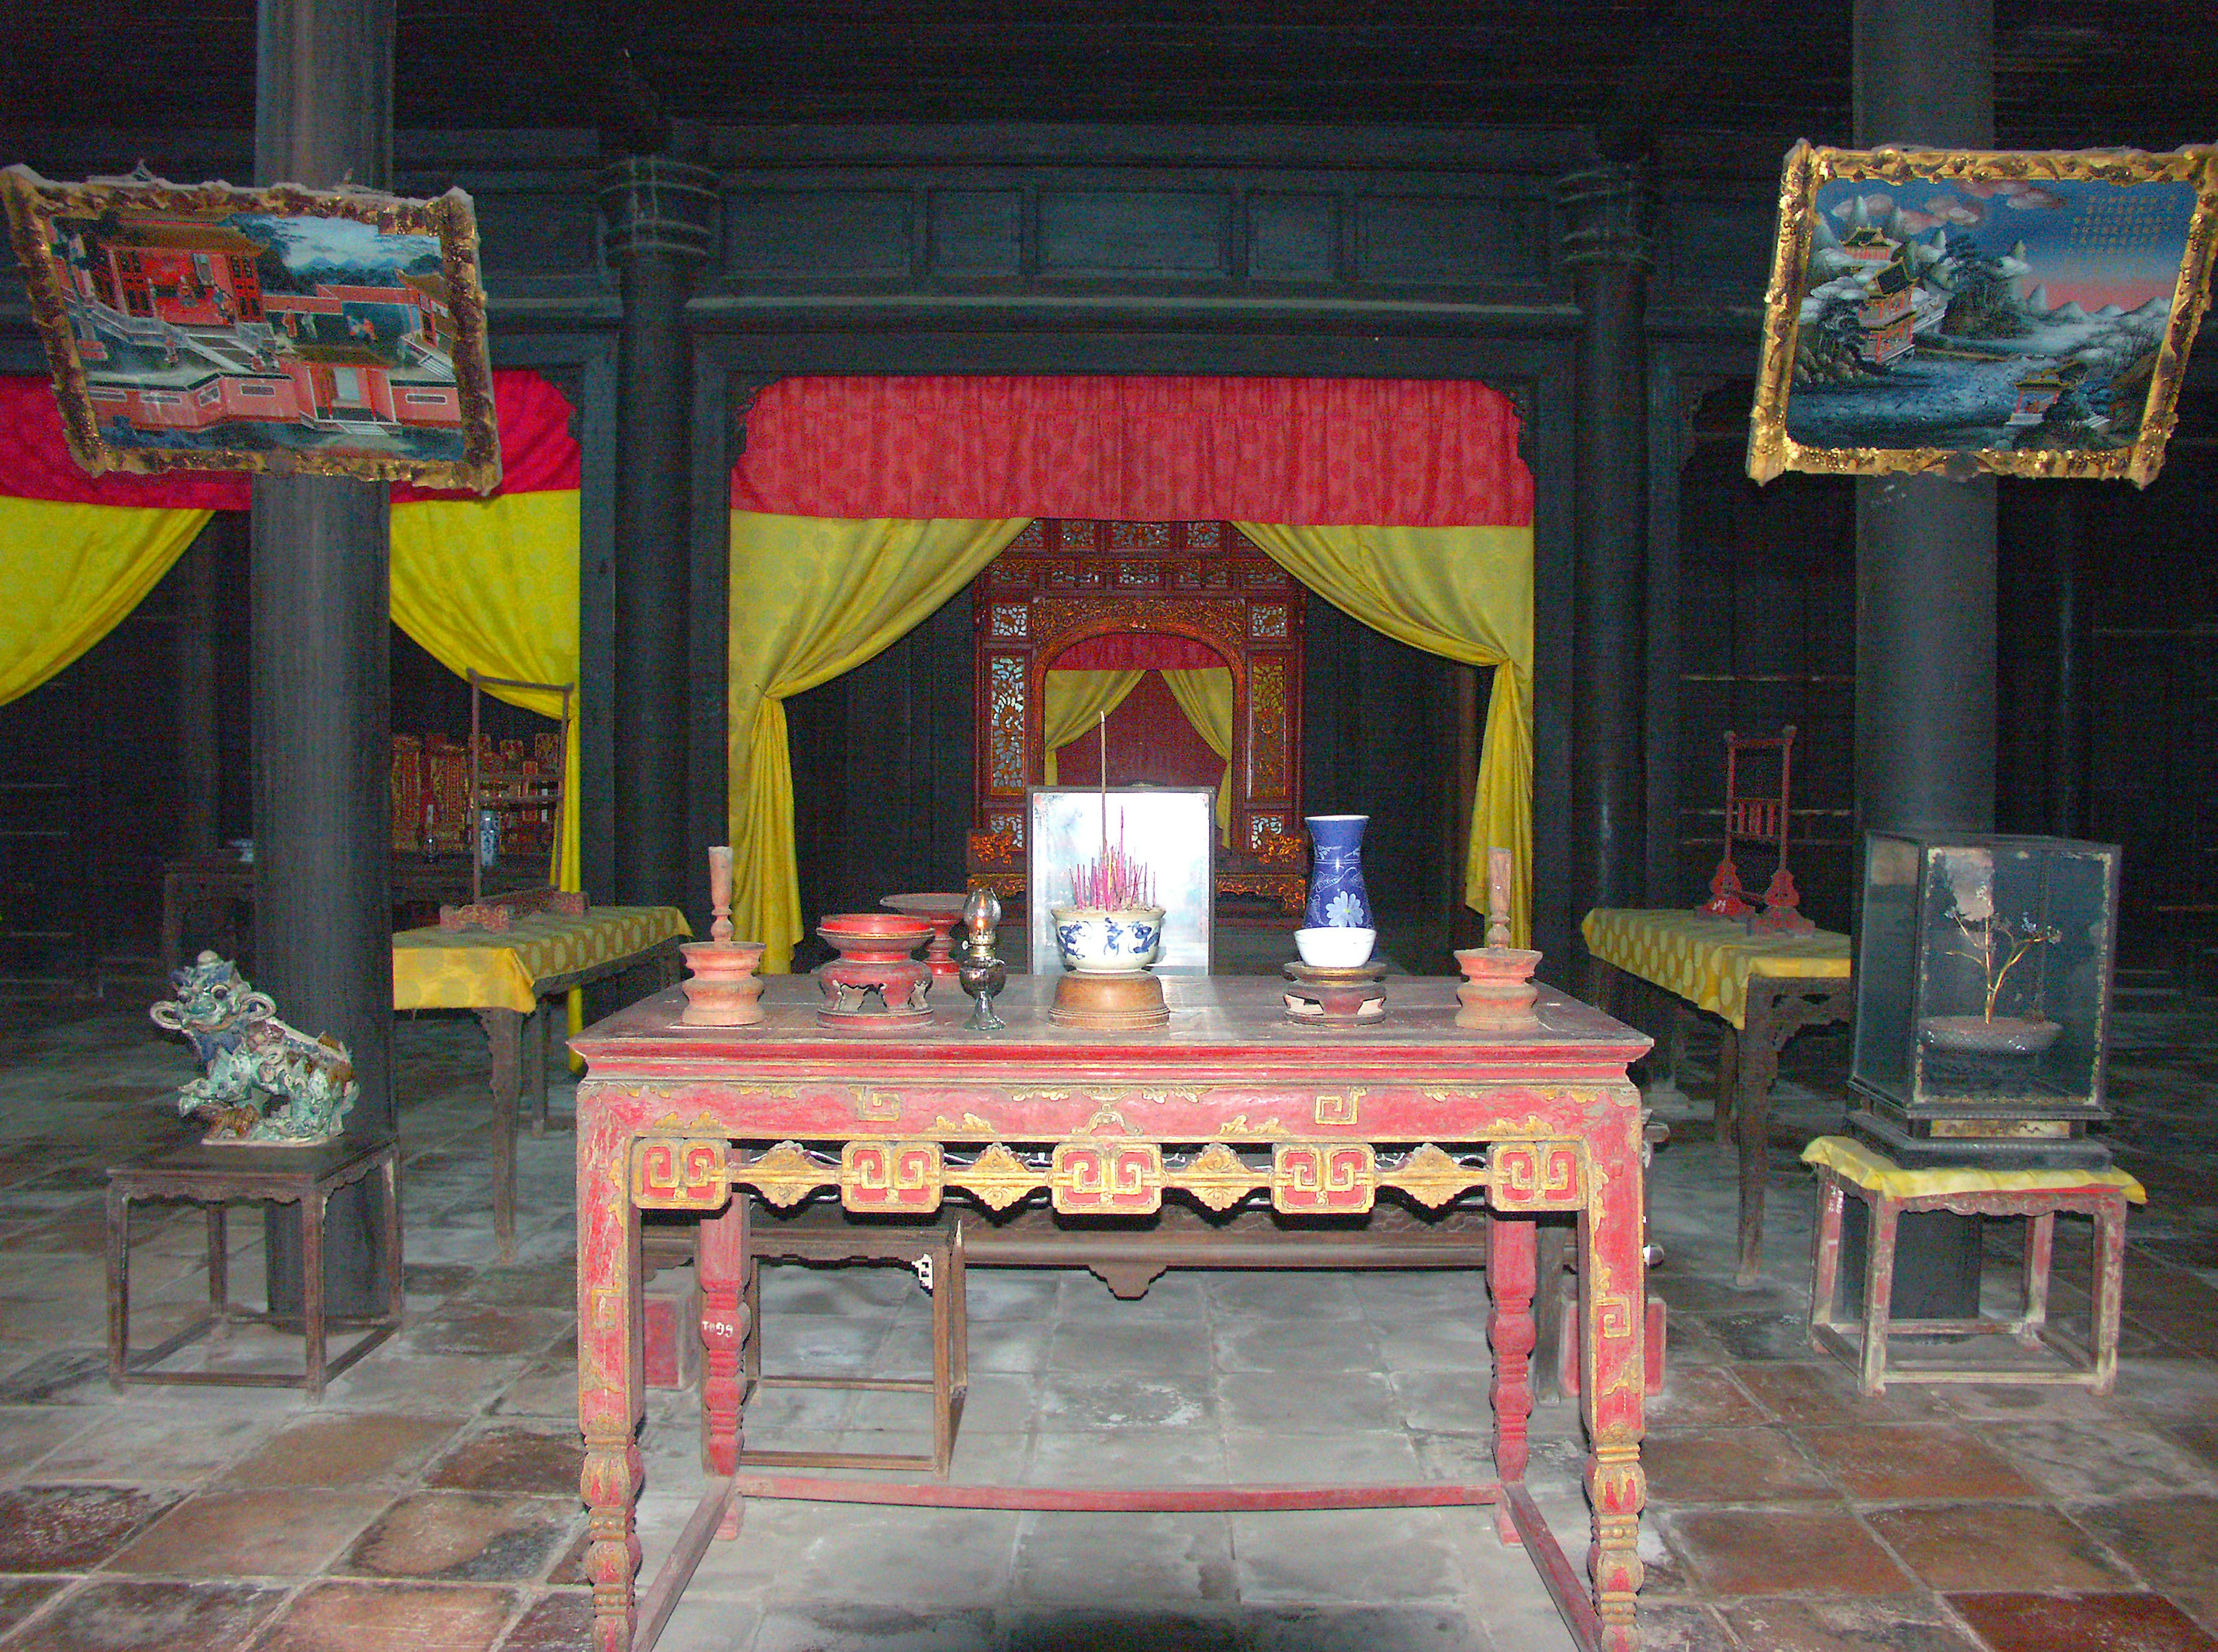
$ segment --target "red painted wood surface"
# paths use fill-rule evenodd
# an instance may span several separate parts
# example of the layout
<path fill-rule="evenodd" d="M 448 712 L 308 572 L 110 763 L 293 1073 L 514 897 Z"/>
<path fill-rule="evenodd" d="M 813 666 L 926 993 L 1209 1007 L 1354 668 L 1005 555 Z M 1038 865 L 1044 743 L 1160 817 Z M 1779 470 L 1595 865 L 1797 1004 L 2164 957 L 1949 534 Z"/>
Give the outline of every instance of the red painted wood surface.
<path fill-rule="evenodd" d="M 1018 975 L 997 1004 L 1009 1027 L 992 1036 L 963 1031 L 960 999 L 937 1004 L 932 1022 L 864 1040 L 817 1024 L 813 982 L 778 977 L 766 986 L 762 1024 L 744 1030 L 683 1027 L 681 993 L 668 992 L 599 1024 L 574 1042 L 589 1067 L 579 1092 L 579 1362 L 584 1473 L 598 1652 L 630 1652 L 638 1615 L 634 1507 L 641 1486 L 637 1195 L 662 1206 L 731 1212 L 734 1179 L 778 1195 L 812 1185 L 868 1193 L 888 1178 L 889 1155 L 841 1149 L 892 1142 L 922 1144 L 914 1182 L 931 1197 L 945 1156 L 1007 1154 L 1011 1174 L 1052 1185 L 1060 1208 L 1133 1209 L 1161 1200 L 1167 1156 L 1193 1172 L 1196 1148 L 1270 1155 L 1269 1187 L 1282 1208 L 1358 1209 L 1391 1174 L 1415 1177 L 1420 1144 L 1430 1144 L 1485 1185 L 1490 1203 L 1496 1449 L 1506 1497 L 1521 1494 L 1531 1384 L 1533 1215 L 1575 1209 L 1581 1243 L 1581 1402 L 1590 1443 L 1586 1482 L 1595 1512 L 1588 1568 L 1592 1593 L 1560 1603 L 1586 1644 L 1629 1652 L 1635 1647 L 1645 1309 L 1639 1099 L 1625 1073 L 1649 1041 L 1583 1005 L 1544 992 L 1532 1030 L 1493 1034 L 1457 1029 L 1453 981 L 1394 978 L 1385 1024 L 1343 1031 L 1296 1024 L 1283 1014 L 1278 983 L 1261 978 L 1167 979 L 1169 1026 L 1147 1033 L 1081 1032 L 1047 1021 L 1052 981 Z M 744 1218 L 716 1215 L 702 1265 L 709 1445 L 718 1472 L 740 1444 L 735 1373 L 745 1330 L 729 1298 L 747 1265 Z M 1510 1521 L 1558 1593 L 1572 1571 L 1551 1537 Z M 947 1179 L 978 1170 L 976 1160 L 946 1164 Z"/>

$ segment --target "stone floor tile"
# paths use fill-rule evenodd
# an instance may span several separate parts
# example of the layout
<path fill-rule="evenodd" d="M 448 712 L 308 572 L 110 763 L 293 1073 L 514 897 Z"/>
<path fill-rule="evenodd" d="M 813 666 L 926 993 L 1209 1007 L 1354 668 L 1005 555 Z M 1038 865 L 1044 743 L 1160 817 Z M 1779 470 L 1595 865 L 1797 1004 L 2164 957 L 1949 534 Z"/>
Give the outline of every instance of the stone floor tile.
<path fill-rule="evenodd" d="M 1726 1367 L 1709 1365 L 1676 1365 L 1667 1357 L 1663 1390 L 1646 1400 L 1646 1423 L 1652 1437 L 1655 1433 L 1756 1426 L 1774 1420 L 1771 1413 L 1750 1396 Z"/>
<path fill-rule="evenodd" d="M 1847 1597 L 1873 1597 L 1910 1593 L 1915 1585 L 1856 1519 L 1844 1511 L 1830 1509 L 1758 1511 L 1713 1509 L 1667 1513 L 1658 1517 L 1674 1549 L 1685 1558 L 1697 1581 L 1714 1598 L 1785 1594 Z"/>
<path fill-rule="evenodd" d="M 466 1301 L 450 1302 L 434 1315 L 409 1325 L 394 1340 L 403 1352 L 411 1357 L 454 1355 L 505 1357 L 542 1355 L 552 1343 L 574 1331 L 574 1316 L 554 1310 L 512 1308 L 495 1303 Z"/>
<path fill-rule="evenodd" d="M 1413 1483 L 1431 1477 L 1418 1460 L 1410 1436 L 1401 1431 L 1348 1431 L 1328 1434 L 1299 1434 L 1228 1427 L 1223 1432 L 1227 1479 L 1237 1484 L 1267 1484 L 1292 1482 Z"/>
<path fill-rule="evenodd" d="M 1309 1321 L 1297 1318 L 1220 1318 L 1214 1325 L 1214 1361 L 1219 1370 L 1272 1372 L 1283 1370 L 1351 1371 L 1406 1367 L 1403 1361 L 1386 1357 L 1373 1322 L 1358 1318 Z M 1403 1352 L 1422 1356 L 1425 1351 L 1411 1346 Z"/>
<path fill-rule="evenodd" d="M 530 1366 L 494 1402 L 491 1409 L 498 1415 L 564 1418 L 574 1422 L 578 1406 L 578 1377 L 575 1353 L 574 1349 L 544 1358 Z"/>
<path fill-rule="evenodd" d="M 364 1531 L 334 1571 L 345 1575 L 445 1581 L 501 1582 L 537 1579 L 569 1538 L 575 1499 L 507 1496 L 460 1492 L 424 1491 L 403 1497 Z"/>
<path fill-rule="evenodd" d="M 1465 1587 L 1451 1523 L 1471 1519 L 1460 1511 L 1394 1509 L 1240 1514 L 1230 1518 L 1238 1597 L 1243 1603 L 1269 1605 L 1389 1605 L 1415 1602 L 1457 1604 Z"/>
<path fill-rule="evenodd" d="M 30 1618 L 50 1599 L 77 1580 L 64 1576 L 0 1577 L 0 1637 L 4 1635 Z"/>
<path fill-rule="evenodd" d="M 682 1603 L 658 1646 L 657 1652 L 720 1652 L 743 1644 L 752 1652 L 995 1652 L 1001 1643 L 991 1609 L 976 1608 L 938 1613 L 908 1610 L 899 1606 L 838 1605 L 775 1608 L 764 1612 L 751 1640 L 736 1640 L 729 1620 L 705 1614 L 703 1621 L 687 1622 L 687 1607 Z"/>
<path fill-rule="evenodd" d="M 372 1413 L 307 1416 L 288 1423 L 257 1450 L 230 1466 L 220 1477 L 227 1483 L 256 1488 L 298 1486 L 341 1488 L 397 1483 L 412 1478 L 464 1424 L 462 1416 L 418 1416 Z"/>
<path fill-rule="evenodd" d="M 769 1586 L 766 1605 L 852 1603 L 961 1608 L 1004 1598 L 1023 1515 L 1004 1511 L 898 1508 L 857 1505 L 841 1509 L 842 1519 L 802 1551 L 793 1566 Z"/>
<path fill-rule="evenodd" d="M 369 1648 L 404 1649 L 407 1652 L 490 1652 L 514 1612 L 517 1599 L 511 1590 L 488 1587 L 436 1587 L 401 1583 L 375 1584 L 327 1581 L 313 1586 L 296 1597 L 255 1648 L 253 1652 L 362 1652 Z"/>
<path fill-rule="evenodd" d="M 2091 1504 L 2075 1511 L 2077 1518 L 2116 1553 L 2128 1560 L 2143 1581 L 2165 1591 L 2218 1632 L 2218 1499 L 2174 1496 Z"/>
<path fill-rule="evenodd" d="M 1733 1602 L 1720 1607 L 1720 1615 L 1738 1644 L 1752 1652 L 1986 1652 L 1923 1599 L 1913 1602 L 1809 1599 L 1756 1599 Z"/>
<path fill-rule="evenodd" d="M 55 1401 L 71 1402 L 91 1399 L 105 1401 L 108 1396 L 106 1350 L 72 1346 L 51 1349 L 9 1372 L 0 1382 L 0 1407 L 31 1406 Z"/>
<path fill-rule="evenodd" d="M 1407 1421 L 1422 1427 L 1453 1427 L 1453 1421 L 1424 1420 L 1447 1416 L 1452 1408 L 1447 1395 L 1466 1388 L 1484 1396 L 1484 1383 L 1436 1377 L 1432 1391 L 1440 1395 L 1428 1407 L 1417 1408 L 1383 1374 L 1366 1371 L 1286 1371 L 1270 1373 L 1230 1371 L 1217 1378 L 1220 1412 L 1224 1427 L 1295 1433 L 1333 1433 L 1346 1430 L 1392 1430 Z M 1401 1385 L 1427 1381 L 1422 1374 L 1401 1379 Z"/>
<path fill-rule="evenodd" d="M 2218 1456 L 2206 1461 L 2153 1430 L 2115 1419 L 2100 1421 L 2054 1421 L 2012 1425 L 1983 1430 L 1981 1439 L 2055 1497 L 2073 1501 L 2180 1493 L 2218 1497 Z"/>
<path fill-rule="evenodd" d="M 1041 1378 L 1041 1429 L 1063 1431 L 1081 1429 L 1171 1431 L 1199 1426 L 1213 1426 L 1219 1411 L 1215 1386 L 1205 1377 L 1180 1379 L 1051 1371 Z"/>
<path fill-rule="evenodd" d="M 41 1477 L 36 1470 L 45 1455 L 87 1430 L 104 1412 L 77 1407 L 13 1407 L 0 1408 L 0 1485 L 16 1483 Z"/>
<path fill-rule="evenodd" d="M 1230 1600 L 1233 1595 L 1230 1525 L 1223 1515 L 1055 1513 L 1025 1514 L 1018 1533 L 1011 1572 L 1011 1598 L 1017 1603 L 1113 1607 L 1139 1601 L 1174 1606 Z"/>
<path fill-rule="evenodd" d="M 0 1492 L 0 1574 L 88 1571 L 101 1563 L 179 1500 L 182 1492 L 108 1486 L 28 1486 Z"/>
<path fill-rule="evenodd" d="M 1804 1426 L 1794 1431 L 1804 1449 L 1853 1500 L 1873 1501 L 1927 1500 L 2006 1499 L 2036 1495 L 2035 1487 L 1966 1429 L 1943 1423 L 1862 1424 L 1832 1426 Z"/>
<path fill-rule="evenodd" d="M 1214 1428 L 1192 1428 L 1157 1434 L 1132 1431 L 1055 1432 L 1044 1427 L 1032 1437 L 1028 1483 L 1119 1486 L 1217 1484 L 1229 1478 L 1224 1440 Z"/>
<path fill-rule="evenodd" d="M 543 1430 L 516 1426 L 501 1426 L 471 1433 L 455 1444 L 424 1476 L 424 1484 L 437 1488 L 561 1496 L 575 1495 L 582 1467 L 583 1445 L 573 1426 Z"/>
<path fill-rule="evenodd" d="M 1060 1283 L 1056 1311 L 1059 1325 L 1090 1321 L 1120 1327 L 1138 1323 L 1170 1323 L 1190 1327 L 1207 1323 L 1210 1300 L 1204 1272 L 1175 1269 L 1154 1280 L 1142 1296 L 1130 1300 L 1117 1297 L 1104 1282 L 1087 1271 L 1065 1270 Z"/>
<path fill-rule="evenodd" d="M 548 1590 L 533 1600 L 500 1642 L 500 1652 L 573 1652 L 589 1644 L 594 1616 L 592 1595 L 587 1590 Z"/>
<path fill-rule="evenodd" d="M 50 1454 L 40 1464 L 39 1478 L 52 1482 L 194 1485 L 257 1447 L 283 1422 L 283 1412 L 202 1415 L 191 1428 L 179 1429 L 175 1416 L 160 1410 L 118 1407 L 103 1417 L 98 1427 L 85 1431 Z"/>
<path fill-rule="evenodd" d="M 121 1573 L 218 1577 L 299 1577 L 316 1574 L 391 1502 L 387 1493 L 287 1488 L 208 1493 L 193 1496 L 172 1509 L 106 1562 L 106 1569 Z"/>
<path fill-rule="evenodd" d="M 1998 1503 L 1959 1503 L 1875 1509 L 1865 1515 L 1872 1530 L 1930 1587 L 1942 1592 L 1988 1588 L 2035 1590 L 2103 1590 L 2132 1586 L 2135 1580 L 2120 1570 L 2092 1538 L 2060 1511 L 2046 1506 Z"/>
<path fill-rule="evenodd" d="M 2164 1430 L 2168 1436 L 2209 1470 L 2218 1474 L 2218 1420 L 2183 1420 Z"/>
<path fill-rule="evenodd" d="M 1694 1602 L 1649 1601 L 1644 1597 L 1639 1614 L 1642 1652 L 1725 1652 L 1734 1644 L 1715 1607 Z"/>
<path fill-rule="evenodd" d="M 1753 1362 L 1733 1366 L 1733 1377 L 1758 1402 L 1783 1421 L 1794 1426 L 1907 1422 L 1948 1417 L 1949 1413 L 1931 1388 L 1897 1383 L 1880 1395 L 1865 1397 L 1857 1391 L 1855 1378 L 1837 1362 L 1808 1363 Z"/>
<path fill-rule="evenodd" d="M 488 1404 L 524 1371 L 530 1362 L 521 1359 L 494 1359 L 461 1356 L 405 1356 L 388 1343 L 340 1377 L 326 1390 L 326 1403 L 362 1411 L 409 1412 L 442 1415 L 472 1413 Z"/>
<path fill-rule="evenodd" d="M 239 1652 L 285 1599 L 285 1589 L 231 1582 L 98 1579 L 53 1606 L 8 1642 L 9 1652 Z"/>
<path fill-rule="evenodd" d="M 2075 1652 L 2218 1652 L 2218 1641 L 2164 1597 L 2143 1593 L 2110 1593 L 2073 1595 L 1988 1593 L 1950 1595 L 1948 1603 L 1969 1623 L 1992 1652 L 2056 1652 L 2059 1648 Z"/>
<path fill-rule="evenodd" d="M 1203 1279 L 1211 1316 L 1236 1319 L 1252 1317 L 1286 1318 L 1304 1321 L 1354 1319 L 1362 1313 L 1355 1276 L 1343 1271 L 1268 1270 L 1237 1270 L 1209 1273 Z"/>
<path fill-rule="evenodd" d="M 1205 1374 L 1211 1367 L 1213 1350 L 1208 1327 L 1203 1324 L 1112 1323 L 1092 1317 L 1062 1322 L 1055 1330 L 1048 1349 L 1050 1365 L 1103 1375 L 1160 1375 Z"/>
<path fill-rule="evenodd" d="M 1453 1607 L 1261 1608 L 1242 1612 L 1237 1624 L 1241 1647 L 1251 1652 L 1462 1652 L 1463 1649 L 1487 1644 L 1484 1615 L 1474 1618 Z M 1652 1644 L 1644 1634 L 1644 1647 Z"/>
<path fill-rule="evenodd" d="M 1825 1475 L 1806 1458 L 1784 1429 L 1759 1427 L 1712 1430 L 1651 1437 L 1643 1443 L 1643 1456 L 1652 1499 L 1669 1505 L 1773 1503 L 1813 1500 L 1838 1500 L 1839 1495 Z"/>

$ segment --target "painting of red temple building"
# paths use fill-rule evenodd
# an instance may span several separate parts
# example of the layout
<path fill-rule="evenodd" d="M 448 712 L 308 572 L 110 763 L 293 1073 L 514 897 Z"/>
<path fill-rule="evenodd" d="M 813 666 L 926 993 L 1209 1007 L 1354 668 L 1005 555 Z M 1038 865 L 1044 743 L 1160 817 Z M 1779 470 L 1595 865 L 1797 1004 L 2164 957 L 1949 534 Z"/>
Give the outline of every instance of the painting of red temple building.
<path fill-rule="evenodd" d="M 260 191 L 138 183 L 50 184 L 18 167 L 5 176 L 10 224 L 27 270 L 74 449 L 88 469 L 232 468 L 331 473 L 486 487 L 498 476 L 474 224 L 464 195 L 413 203 L 360 192 Z"/>

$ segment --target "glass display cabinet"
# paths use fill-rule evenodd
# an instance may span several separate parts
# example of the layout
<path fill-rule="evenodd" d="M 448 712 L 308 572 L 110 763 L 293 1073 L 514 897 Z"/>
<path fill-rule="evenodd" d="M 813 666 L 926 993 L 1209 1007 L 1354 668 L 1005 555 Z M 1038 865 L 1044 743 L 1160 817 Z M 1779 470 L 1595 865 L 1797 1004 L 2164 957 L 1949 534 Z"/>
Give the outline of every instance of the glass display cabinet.
<path fill-rule="evenodd" d="M 1881 1118 L 1914 1139 L 2069 1138 L 2105 1115 L 2103 1096 L 2116 938 L 2120 852 L 2116 846 L 2040 836 L 1868 833 L 1862 920 L 1858 936 L 1852 1086 Z"/>

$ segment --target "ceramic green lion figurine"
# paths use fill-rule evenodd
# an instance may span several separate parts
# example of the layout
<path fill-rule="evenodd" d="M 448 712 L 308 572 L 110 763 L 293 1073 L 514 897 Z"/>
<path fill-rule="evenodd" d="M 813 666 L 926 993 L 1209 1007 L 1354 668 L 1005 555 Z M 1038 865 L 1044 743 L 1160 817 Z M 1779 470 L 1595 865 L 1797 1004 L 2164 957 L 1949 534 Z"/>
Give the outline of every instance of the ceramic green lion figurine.
<path fill-rule="evenodd" d="M 254 989 L 232 962 L 203 950 L 195 963 L 170 974 L 177 998 L 152 1005 L 148 1013 L 158 1026 L 185 1035 L 207 1073 L 179 1088 L 177 1104 L 182 1117 L 198 1117 L 212 1127 L 204 1142 L 310 1146 L 338 1137 L 359 1091 L 346 1046 L 327 1036 L 312 1037 L 276 1017 L 273 999 Z"/>

